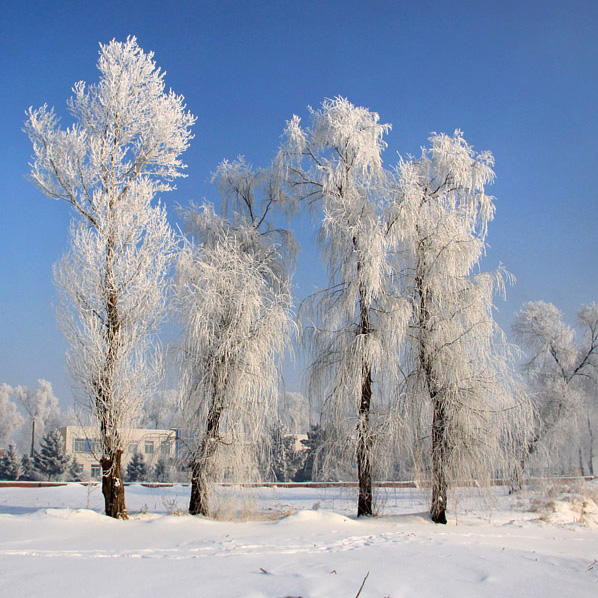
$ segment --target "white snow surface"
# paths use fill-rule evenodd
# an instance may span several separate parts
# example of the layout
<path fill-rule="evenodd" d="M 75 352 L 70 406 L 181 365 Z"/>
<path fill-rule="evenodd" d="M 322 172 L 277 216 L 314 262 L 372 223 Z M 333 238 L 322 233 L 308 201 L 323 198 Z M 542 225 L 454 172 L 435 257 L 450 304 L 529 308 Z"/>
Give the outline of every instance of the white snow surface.
<path fill-rule="evenodd" d="M 413 489 L 384 489 L 378 503 L 380 517 L 355 519 L 355 489 L 262 488 L 245 491 L 246 503 L 255 509 L 250 519 L 214 520 L 177 514 L 185 511 L 190 488 L 181 486 L 150 488 L 135 484 L 126 488 L 130 521 L 116 521 L 103 516 L 101 488 L 76 484 L 50 488 L 0 488 L 0 595 L 15 598 L 37 596 L 46 598 L 150 596 L 196 597 L 338 597 L 355 598 L 367 574 L 360 598 L 387 597 L 535 597 L 550 598 L 598 596 L 598 508 L 593 500 L 598 494 L 597 480 L 586 484 L 583 496 L 566 488 L 529 490 L 511 497 L 503 486 L 493 490 L 494 505 L 486 508 L 471 491 L 463 490 L 455 496 L 448 526 L 434 525 L 426 515 L 427 495 Z M 236 493 L 234 487 L 220 492 Z"/>

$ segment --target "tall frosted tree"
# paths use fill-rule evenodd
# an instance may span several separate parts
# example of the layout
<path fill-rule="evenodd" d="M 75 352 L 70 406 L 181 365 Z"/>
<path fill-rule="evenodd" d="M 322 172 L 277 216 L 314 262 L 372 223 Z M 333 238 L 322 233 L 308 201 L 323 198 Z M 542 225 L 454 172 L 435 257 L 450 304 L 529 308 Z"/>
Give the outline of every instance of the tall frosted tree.
<path fill-rule="evenodd" d="M 389 211 L 389 222 L 397 241 L 402 294 L 410 300 L 412 312 L 402 362 L 406 377 L 403 398 L 418 437 L 426 440 L 423 462 L 431 471 L 432 484 L 431 519 L 445 524 L 448 492 L 455 479 L 487 479 L 504 465 L 508 469 L 516 437 L 525 436 L 530 419 L 530 410 L 512 372 L 509 348 L 493 317 L 493 297 L 504 292 L 505 271 L 479 272 L 480 262 L 484 254 L 487 227 L 494 214 L 494 199 L 485 193 L 485 186 L 493 180 L 493 156 L 487 152 L 476 154 L 458 130 L 453 136 L 434 134 L 430 139 L 430 147 L 422 150 L 421 158 L 401 162 L 398 168 L 399 192 Z"/>
<path fill-rule="evenodd" d="M 223 196 L 225 217 L 217 215 L 211 205 L 189 209 L 186 214 L 187 231 L 192 238 L 181 253 L 177 268 L 177 298 L 184 335 L 181 350 L 181 395 L 187 428 L 185 438 L 189 452 L 192 477 L 189 512 L 208 516 L 211 512 L 211 486 L 227 473 L 234 475 L 236 482 L 257 471 L 257 447 L 266 434 L 266 426 L 279 394 L 279 367 L 292 328 L 290 283 L 287 260 L 290 240 L 285 231 L 272 227 L 272 210 L 282 201 L 269 171 L 254 171 L 242 160 L 221 163 L 215 177 Z"/>
<path fill-rule="evenodd" d="M 144 53 L 133 36 L 124 42 L 113 41 L 100 47 L 98 66 L 100 77 L 98 84 L 76 83 L 68 106 L 76 124 L 62 130 L 54 112 L 45 106 L 29 112 L 26 130 L 33 144 L 31 179 L 47 196 L 67 202 L 74 210 L 69 252 L 55 268 L 55 277 L 61 296 L 60 319 L 70 345 L 68 361 L 76 393 L 96 421 L 101 447 L 102 484 L 106 514 L 116 518 L 127 518 L 121 463 L 124 430 L 135 419 L 137 408 L 150 389 L 156 368 L 152 358 L 156 355 L 155 329 L 162 318 L 165 306 L 165 273 L 174 242 L 163 207 L 152 203 L 157 193 L 171 190 L 184 165 L 178 156 L 188 147 L 191 126 L 195 119 L 185 108 L 182 97 L 165 91 L 164 76 L 153 60 L 153 53 Z"/>
<path fill-rule="evenodd" d="M 308 202 L 321 211 L 320 241 L 329 276 L 329 286 L 306 301 L 302 307 L 302 319 L 305 323 L 304 338 L 314 357 L 310 370 L 310 391 L 313 396 L 322 396 L 327 431 L 336 430 L 337 447 L 348 449 L 351 461 L 356 460 L 359 486 L 357 516 L 373 514 L 372 476 L 375 445 L 381 434 L 375 411 L 384 405 L 392 373 L 396 370 L 395 357 L 404 329 L 405 313 L 401 301 L 392 298 L 387 224 L 383 220 L 383 210 L 392 188 L 392 177 L 383 167 L 381 155 L 386 145 L 384 138 L 391 126 L 380 123 L 378 114 L 352 104 L 344 97 L 323 101 L 320 109 L 310 111 L 310 125 L 304 129 L 296 116 L 288 123 L 279 159 L 287 184 L 298 200 Z"/>
<path fill-rule="evenodd" d="M 583 403 L 595 402 L 595 384 L 598 379 L 598 303 L 582 305 L 577 314 L 578 327 L 584 332 L 581 343 L 576 343 L 575 330 L 564 322 L 562 312 L 553 304 L 540 301 L 526 303 L 516 315 L 513 329 L 517 340 L 527 352 L 527 359 L 523 367 L 529 380 L 534 404 L 538 417 L 535 429 L 523 451 L 521 458 L 524 465 L 542 446 L 557 449 L 565 443 L 570 442 L 570 436 L 580 422 L 582 415 L 586 416 L 590 440 L 588 469 L 592 470 L 593 431 L 590 418 L 591 406 Z"/>

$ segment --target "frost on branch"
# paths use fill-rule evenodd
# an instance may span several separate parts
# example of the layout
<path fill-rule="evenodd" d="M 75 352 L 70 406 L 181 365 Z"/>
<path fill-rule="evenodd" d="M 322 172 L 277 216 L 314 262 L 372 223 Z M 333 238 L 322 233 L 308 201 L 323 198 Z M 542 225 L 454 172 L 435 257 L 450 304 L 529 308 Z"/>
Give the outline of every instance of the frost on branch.
<path fill-rule="evenodd" d="M 62 130 L 54 111 L 45 106 L 29 111 L 25 129 L 33 144 L 31 179 L 48 197 L 65 200 L 73 206 L 76 217 L 71 224 L 70 251 L 55 268 L 55 277 L 61 296 L 60 318 L 70 345 L 68 359 L 71 376 L 78 396 L 96 421 L 102 451 L 103 489 L 107 514 L 119 518 L 127 517 L 119 462 L 124 447 L 123 430 L 134 421 L 139 406 L 151 390 L 158 352 L 154 333 L 165 312 L 165 275 L 173 249 L 173 237 L 162 206 L 151 205 L 156 193 L 174 188 L 172 181 L 182 175 L 183 164 L 179 158 L 191 139 L 190 128 L 196 119 L 185 110 L 182 97 L 165 91 L 164 76 L 156 66 L 151 53 L 144 53 L 133 36 L 124 42 L 113 41 L 100 47 L 98 66 L 100 77 L 98 84 L 76 83 L 68 106 L 76 123 Z"/>
<path fill-rule="evenodd" d="M 494 179 L 492 156 L 488 153 L 476 154 L 458 130 L 453 136 L 433 134 L 430 149 L 423 149 L 419 160 L 402 160 L 398 167 L 399 190 L 388 216 L 396 242 L 403 294 L 410 302 L 412 312 L 402 361 L 405 372 L 405 387 L 401 396 L 405 421 L 416 438 L 416 461 L 432 476 L 432 498 L 431 515 L 434 521 L 446 522 L 447 493 L 453 481 L 459 479 L 488 480 L 492 475 L 511 474 L 513 448 L 526 440 L 532 412 L 512 372 L 511 351 L 493 318 L 493 296 L 504 292 L 506 273 L 502 268 L 490 273 L 477 271 L 484 252 L 487 226 L 494 213 L 493 198 L 485 194 L 485 186 Z"/>
<path fill-rule="evenodd" d="M 387 409 L 389 390 L 397 370 L 395 358 L 402 339 L 406 317 L 406 303 L 393 296 L 387 228 L 383 218 L 383 208 L 392 190 L 392 176 L 383 168 L 381 154 L 386 145 L 383 138 L 391 125 L 380 124 L 378 115 L 364 108 L 356 107 L 343 97 L 323 101 L 320 110 L 310 110 L 310 126 L 303 130 L 296 116 L 288 123 L 278 161 L 285 174 L 287 186 L 297 199 L 321 210 L 320 240 L 329 274 L 329 286 L 304 302 L 300 312 L 306 346 L 313 352 L 314 360 L 310 370 L 310 394 L 315 398 L 323 398 L 323 415 L 329 439 L 328 466 L 335 466 L 345 457 L 357 462 L 359 485 L 358 515 L 372 515 L 372 476 L 383 468 L 379 457 L 386 452 L 382 443 L 384 423 L 392 422 Z"/>
<path fill-rule="evenodd" d="M 213 483 L 228 477 L 237 482 L 247 481 L 257 474 L 257 448 L 265 436 L 267 422 L 276 408 L 275 401 L 279 394 L 279 365 L 291 331 L 291 297 L 290 282 L 284 257 L 288 250 L 286 232 L 271 228 L 269 210 L 275 201 L 256 175 L 240 161 L 233 166 L 224 162 L 217 173 L 225 199 L 233 204 L 229 219 L 218 216 L 211 205 L 193 207 L 185 213 L 187 231 L 193 240 L 186 243 L 177 264 L 177 303 L 184 331 L 181 353 L 182 384 L 181 395 L 187 428 L 184 437 L 189 451 L 192 476 L 191 513 L 207 515 L 215 512 L 210 490 Z"/>
<path fill-rule="evenodd" d="M 544 457 L 551 456 L 553 461 L 561 449 L 572 447 L 584 415 L 589 433 L 588 469 L 593 472 L 593 434 L 592 423 L 595 400 L 598 360 L 598 305 L 594 303 L 581 306 L 577 316 L 579 328 L 583 331 L 583 338 L 580 345 L 576 345 L 575 330 L 564 322 L 562 312 L 552 304 L 540 301 L 526 303 L 517 314 L 513 328 L 517 340 L 527 352 L 527 359 L 524 366 L 537 415 L 536 427 L 521 455 L 522 465 L 527 465 L 538 452 L 542 452 Z M 580 470 L 584 469 L 581 446 L 579 448 Z"/>

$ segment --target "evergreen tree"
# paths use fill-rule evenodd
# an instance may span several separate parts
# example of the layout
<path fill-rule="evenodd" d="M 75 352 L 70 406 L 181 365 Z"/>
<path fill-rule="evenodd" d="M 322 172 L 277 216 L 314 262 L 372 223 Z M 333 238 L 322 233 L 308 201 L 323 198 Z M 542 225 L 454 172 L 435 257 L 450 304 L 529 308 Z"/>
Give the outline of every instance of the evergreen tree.
<path fill-rule="evenodd" d="M 35 468 L 49 480 L 55 480 L 60 478 L 66 472 L 69 465 L 70 457 L 66 455 L 62 437 L 58 430 L 53 430 L 45 435 L 42 439 L 39 452 L 35 452 L 33 460 Z"/>
<path fill-rule="evenodd" d="M 311 426 L 308 432 L 308 438 L 300 440 L 304 447 L 303 464 L 301 468 L 295 474 L 293 481 L 299 482 L 310 481 L 314 481 L 314 465 L 318 451 L 324 442 L 325 436 L 324 430 L 318 423 Z"/>
<path fill-rule="evenodd" d="M 295 437 L 287 432 L 286 427 L 278 421 L 270 427 L 271 439 L 271 456 L 270 469 L 275 481 L 282 482 L 292 481 L 298 470 L 302 467 L 304 458 L 303 451 L 296 450 L 295 445 Z"/>
<path fill-rule="evenodd" d="M 10 444 L 7 451 L 0 459 L 0 479 L 3 480 L 11 481 L 19 479 L 20 473 L 20 463 L 16 453 L 15 444 Z"/>
<path fill-rule="evenodd" d="M 170 481 L 171 473 L 171 467 L 170 463 L 168 459 L 164 457 L 160 457 L 156 464 L 154 468 L 154 481 L 162 483 Z"/>
<path fill-rule="evenodd" d="M 131 460 L 127 466 L 126 473 L 126 477 L 127 481 L 132 482 L 136 482 L 144 480 L 147 478 L 147 466 L 141 453 L 135 452 Z"/>
<path fill-rule="evenodd" d="M 67 477 L 68 481 L 72 481 L 77 482 L 82 481 L 83 467 L 77 460 L 73 455 L 68 470 Z"/>
<path fill-rule="evenodd" d="M 20 473 L 19 480 L 26 481 L 35 481 L 40 479 L 39 472 L 36 471 L 33 461 L 28 454 L 24 454 L 21 459 L 20 467 L 21 471 Z"/>

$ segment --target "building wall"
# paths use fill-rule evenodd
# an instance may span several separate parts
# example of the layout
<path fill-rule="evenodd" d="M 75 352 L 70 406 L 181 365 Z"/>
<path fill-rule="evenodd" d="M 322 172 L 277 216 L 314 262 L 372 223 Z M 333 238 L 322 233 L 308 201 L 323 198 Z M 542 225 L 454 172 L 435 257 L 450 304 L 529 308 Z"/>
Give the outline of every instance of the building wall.
<path fill-rule="evenodd" d="M 122 466 L 124 470 L 135 453 L 140 452 L 143 456 L 149 470 L 156 464 L 160 457 L 173 458 L 177 457 L 176 430 L 129 429 L 123 432 L 124 443 L 124 450 L 122 458 Z M 76 426 L 68 426 L 58 429 L 63 438 L 67 455 L 75 457 L 78 463 L 83 466 L 83 478 L 98 479 L 101 474 L 100 460 L 101 452 L 98 433 L 95 429 Z"/>

